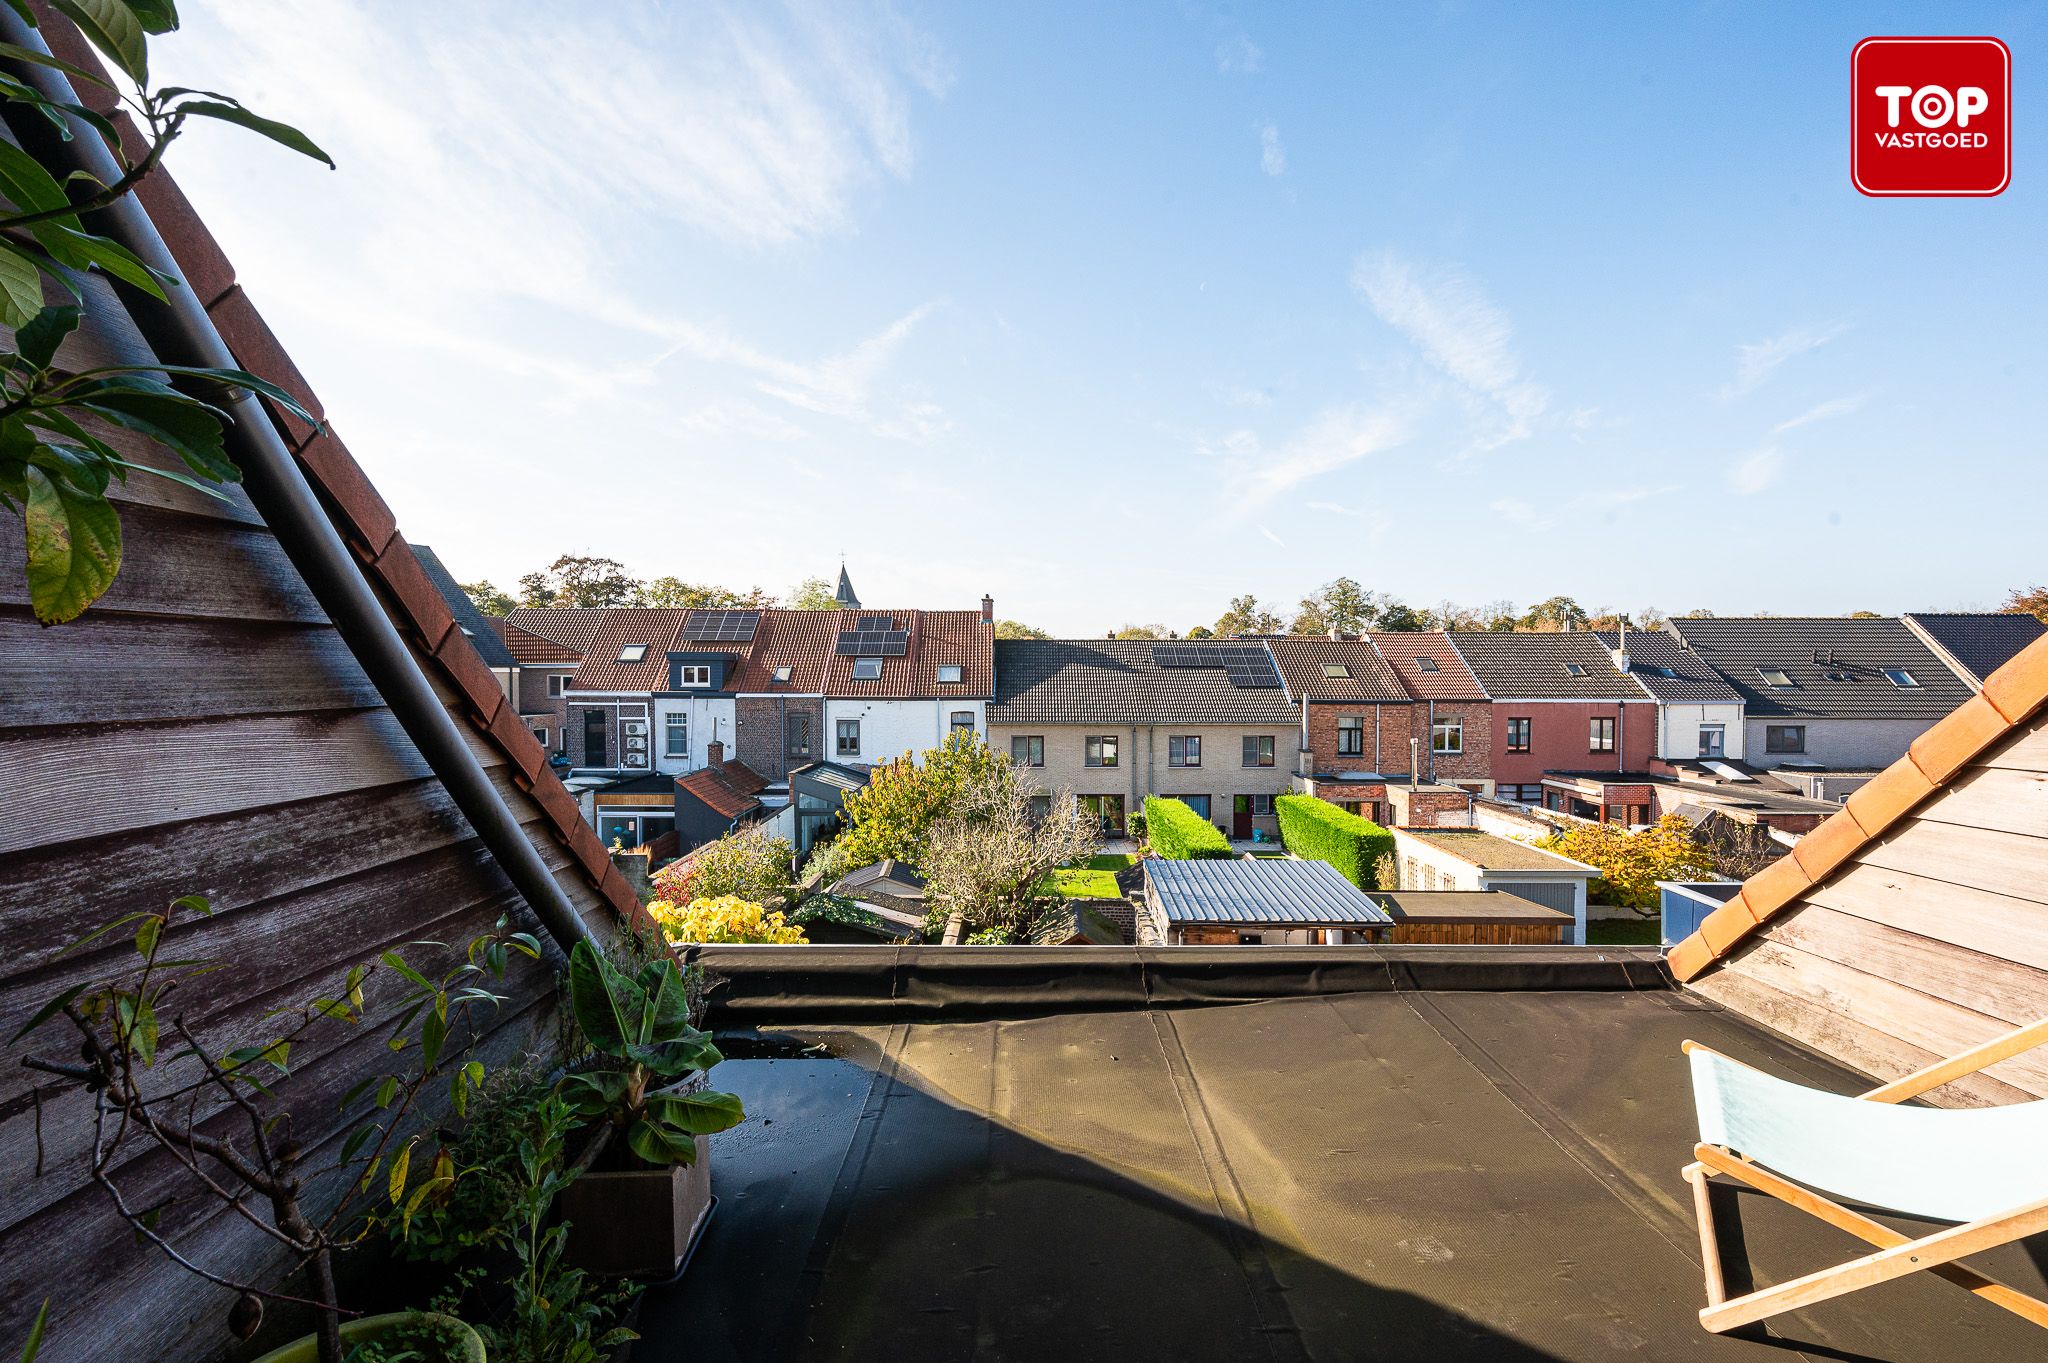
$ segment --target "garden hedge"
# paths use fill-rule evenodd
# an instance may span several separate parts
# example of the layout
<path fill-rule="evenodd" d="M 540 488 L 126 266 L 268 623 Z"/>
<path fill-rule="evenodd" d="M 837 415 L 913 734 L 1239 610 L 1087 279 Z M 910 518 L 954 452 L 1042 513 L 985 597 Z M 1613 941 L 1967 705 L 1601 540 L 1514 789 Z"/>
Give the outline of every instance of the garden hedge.
<path fill-rule="evenodd" d="M 1387 829 L 1315 796 L 1283 795 L 1275 800 L 1282 841 L 1289 852 L 1299 857 L 1326 861 L 1360 889 L 1390 888 L 1378 886 L 1374 867 L 1382 855 L 1394 853 L 1395 839 Z"/>
<path fill-rule="evenodd" d="M 1149 842 L 1152 849 L 1160 858 L 1177 860 L 1200 859 L 1231 859 L 1236 855 L 1222 833 L 1182 800 L 1147 796 L 1143 805 Z"/>

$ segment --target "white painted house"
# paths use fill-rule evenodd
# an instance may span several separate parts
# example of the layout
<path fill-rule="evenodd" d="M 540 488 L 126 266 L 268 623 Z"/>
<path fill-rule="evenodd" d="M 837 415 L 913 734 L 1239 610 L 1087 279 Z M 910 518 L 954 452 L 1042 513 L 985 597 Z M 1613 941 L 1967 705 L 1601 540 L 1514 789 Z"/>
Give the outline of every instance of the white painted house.
<path fill-rule="evenodd" d="M 1585 945 L 1589 881 L 1599 878 L 1598 868 L 1520 842 L 1474 828 L 1391 828 L 1396 844 L 1395 857 L 1401 890 L 1499 890 L 1572 915 L 1571 944 Z"/>

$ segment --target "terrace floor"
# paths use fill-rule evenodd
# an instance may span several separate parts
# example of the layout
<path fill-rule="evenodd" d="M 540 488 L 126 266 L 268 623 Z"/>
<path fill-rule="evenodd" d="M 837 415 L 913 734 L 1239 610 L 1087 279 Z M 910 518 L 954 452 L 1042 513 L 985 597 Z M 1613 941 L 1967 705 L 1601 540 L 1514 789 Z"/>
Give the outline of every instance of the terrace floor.
<path fill-rule="evenodd" d="M 684 1282 L 647 1298 L 635 1359 L 1340 1360 L 2041 1359 L 2048 1335 L 1926 1274 L 1776 1320 L 1761 1339 L 1707 1336 L 1696 1324 L 1702 1282 L 1689 1196 L 1678 1176 L 1694 1137 L 1681 1040 L 1690 1036 L 1778 1073 L 1854 1091 L 1855 1079 L 1679 991 L 1382 990 L 1213 1005 L 966 1020 L 817 1024 L 761 1039 L 822 1047 L 808 1057 L 728 1060 L 717 1079 L 746 1099 L 748 1124 L 711 1142 L 719 1211 Z M 1762 1198 L 1721 1192 L 1733 1291 L 1745 1242 L 1764 1282 L 1849 1257 L 1849 1239 Z M 2041 1291 L 2048 1244 L 1982 1261 L 2021 1290 Z"/>

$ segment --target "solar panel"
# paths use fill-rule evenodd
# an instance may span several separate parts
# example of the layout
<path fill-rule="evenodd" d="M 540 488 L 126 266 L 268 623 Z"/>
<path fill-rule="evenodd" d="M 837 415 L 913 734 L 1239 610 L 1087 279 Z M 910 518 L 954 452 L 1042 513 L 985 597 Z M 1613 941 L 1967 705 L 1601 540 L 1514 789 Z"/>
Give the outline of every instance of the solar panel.
<path fill-rule="evenodd" d="M 906 656 L 908 634 L 906 630 L 880 629 L 843 631 L 836 638 L 835 653 L 840 656 L 863 657 Z"/>
<path fill-rule="evenodd" d="M 748 642 L 754 638 L 761 615 L 761 611 L 725 610 L 693 611 L 683 627 L 682 639 L 694 642 Z"/>
<path fill-rule="evenodd" d="M 1279 688 L 1280 679 L 1264 649 L 1239 645 L 1192 644 L 1157 644 L 1152 648 L 1155 665 L 1165 668 L 1222 668 L 1232 685 L 1246 689 Z"/>
<path fill-rule="evenodd" d="M 858 631 L 864 632 L 891 631 L 895 625 L 893 617 L 880 615 L 864 615 L 859 617 L 857 625 Z"/>

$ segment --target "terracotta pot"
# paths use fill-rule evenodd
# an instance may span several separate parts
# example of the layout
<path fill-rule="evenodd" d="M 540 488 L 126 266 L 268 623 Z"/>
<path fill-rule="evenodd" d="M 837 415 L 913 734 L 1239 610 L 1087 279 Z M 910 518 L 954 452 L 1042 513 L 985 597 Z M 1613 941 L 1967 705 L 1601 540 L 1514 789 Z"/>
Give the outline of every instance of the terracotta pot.
<path fill-rule="evenodd" d="M 463 1363 L 486 1363 L 485 1347 L 480 1337 L 467 1325 L 456 1318 L 436 1313 L 401 1312 L 361 1318 L 341 1324 L 340 1330 L 344 1344 L 360 1344 L 374 1341 L 401 1326 L 423 1320 L 431 1321 L 453 1327 L 462 1339 L 460 1357 Z M 308 1335 L 260 1356 L 254 1363 L 316 1363 L 319 1355 L 317 1336 Z"/>

